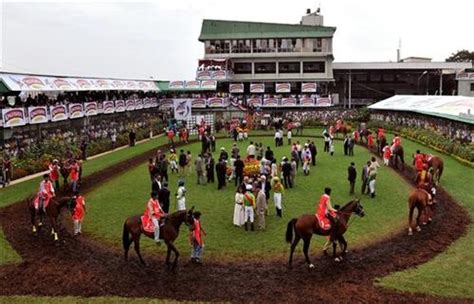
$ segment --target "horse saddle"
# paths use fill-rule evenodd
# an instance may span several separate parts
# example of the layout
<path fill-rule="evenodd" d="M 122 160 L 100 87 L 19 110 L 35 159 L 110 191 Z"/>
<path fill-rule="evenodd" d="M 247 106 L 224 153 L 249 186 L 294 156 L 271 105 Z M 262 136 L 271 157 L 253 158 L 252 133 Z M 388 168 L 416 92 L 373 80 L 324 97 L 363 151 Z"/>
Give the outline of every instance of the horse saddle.
<path fill-rule="evenodd" d="M 319 227 L 323 230 L 327 231 L 331 229 L 331 224 L 330 220 L 326 217 L 320 217 L 320 216 L 316 214 L 315 216 L 317 221 L 318 221 Z"/>

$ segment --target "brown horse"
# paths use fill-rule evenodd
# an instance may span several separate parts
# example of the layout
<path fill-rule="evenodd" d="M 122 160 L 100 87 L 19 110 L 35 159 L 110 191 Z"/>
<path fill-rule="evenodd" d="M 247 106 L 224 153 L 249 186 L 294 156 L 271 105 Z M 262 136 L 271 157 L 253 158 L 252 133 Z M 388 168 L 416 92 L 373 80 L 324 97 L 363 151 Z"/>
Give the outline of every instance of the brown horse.
<path fill-rule="evenodd" d="M 314 268 L 314 265 L 310 261 L 308 254 L 311 239 L 313 234 L 327 236 L 331 234 L 331 230 L 323 230 L 319 225 L 319 223 L 315 216 L 311 214 L 304 214 L 298 218 L 294 218 L 288 222 L 286 233 L 286 241 L 291 244 L 289 262 L 289 266 L 291 267 L 294 251 L 300 239 L 303 239 L 304 244 L 303 248 L 304 256 L 309 268 Z M 342 255 L 346 253 L 347 243 L 343 236 L 343 234 L 347 231 L 350 218 L 353 212 L 361 217 L 365 215 L 363 207 L 360 203 L 360 199 L 356 199 L 348 203 L 338 211 L 339 219 L 337 227 L 337 239 L 343 246 L 342 254 L 340 257 L 336 257 L 336 243 L 333 241 L 333 257 L 335 261 L 339 261 L 342 259 Z M 295 236 L 293 240 L 293 229 L 295 232 Z"/>
<path fill-rule="evenodd" d="M 405 166 L 404 157 L 404 150 L 402 146 L 401 145 L 397 145 L 393 150 L 391 161 L 393 167 L 396 169 L 400 169 L 402 172 L 404 169 L 404 164 Z M 398 163 L 399 159 L 400 161 L 401 167 L 399 168 Z"/>
<path fill-rule="evenodd" d="M 427 191 L 423 189 L 417 188 L 410 193 L 408 200 L 409 211 L 408 226 L 408 235 L 413 235 L 412 225 L 412 221 L 415 208 L 417 209 L 416 227 L 416 231 L 421 231 L 420 223 L 420 219 L 423 213 L 427 221 L 423 221 L 423 226 L 431 222 L 434 210 L 433 205 L 434 200 L 433 198 L 436 192 L 435 188 L 431 188 L 431 194 Z"/>
<path fill-rule="evenodd" d="M 181 224 L 184 223 L 189 227 L 194 223 L 193 207 L 188 211 L 184 210 L 175 212 L 168 217 L 164 226 L 160 227 L 160 239 L 163 239 L 167 247 L 166 266 L 170 269 L 174 269 L 177 265 L 179 253 L 174 244 L 174 242 L 177 238 Z M 141 221 L 141 215 L 136 215 L 128 218 L 126 220 L 123 227 L 123 241 L 124 255 L 126 262 L 128 259 L 128 253 L 131 243 L 134 242 L 134 247 L 140 261 L 144 265 L 146 265 L 140 253 L 140 238 L 141 233 L 150 238 L 154 238 L 154 233 L 145 231 Z M 171 250 L 176 254 L 173 263 L 170 263 Z"/>
<path fill-rule="evenodd" d="M 425 155 L 425 159 L 429 167 L 433 169 L 433 181 L 437 184 L 439 184 L 444 168 L 444 163 L 442 159 L 440 157 L 432 155 Z"/>
<path fill-rule="evenodd" d="M 54 240 L 57 241 L 59 240 L 58 235 L 58 217 L 61 212 L 62 208 L 67 206 L 71 213 L 73 209 L 72 203 L 72 197 L 63 197 L 59 198 L 55 197 L 51 199 L 49 203 L 44 212 L 41 208 L 35 209 L 34 202 L 37 196 L 38 195 L 31 195 L 27 200 L 27 205 L 30 212 L 31 218 L 32 230 L 33 234 L 38 234 L 39 230 L 43 225 L 43 220 L 45 213 L 50 220 L 52 227 L 51 235 L 54 235 Z M 36 217 L 39 216 L 39 221 L 37 225 L 36 221 Z"/>
<path fill-rule="evenodd" d="M 335 135 L 337 136 L 338 133 L 342 134 L 344 138 L 348 133 L 351 133 L 352 131 L 352 127 L 349 125 L 341 125 L 339 129 L 336 129 L 335 127 Z"/>
<path fill-rule="evenodd" d="M 377 143 L 377 151 L 379 156 L 382 157 L 383 155 L 383 148 L 387 145 L 387 141 L 385 136 L 382 136 L 379 140 L 378 136 L 376 141 Z"/>

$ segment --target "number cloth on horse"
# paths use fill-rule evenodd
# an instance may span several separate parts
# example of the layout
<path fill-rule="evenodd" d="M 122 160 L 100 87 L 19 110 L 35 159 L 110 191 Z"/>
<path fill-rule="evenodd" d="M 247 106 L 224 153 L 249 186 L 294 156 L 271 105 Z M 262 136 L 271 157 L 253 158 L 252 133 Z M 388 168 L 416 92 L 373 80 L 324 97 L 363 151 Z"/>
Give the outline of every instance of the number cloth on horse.
<path fill-rule="evenodd" d="M 143 227 L 144 230 L 151 233 L 155 231 L 155 226 L 153 222 L 153 218 L 159 221 L 161 217 L 165 214 L 160 205 L 157 199 L 150 198 L 150 199 L 147 204 L 147 206 L 141 219 Z"/>
<path fill-rule="evenodd" d="M 41 180 L 39 191 L 35 199 L 34 204 L 35 209 L 38 209 L 40 205 L 40 199 L 44 200 L 43 201 L 43 206 L 45 210 L 50 201 L 55 195 L 55 193 L 53 185 L 51 181 L 47 180 L 43 180 L 42 182 Z"/>
<path fill-rule="evenodd" d="M 331 209 L 333 209 L 331 205 L 330 199 L 330 195 L 324 194 L 320 197 L 318 208 L 315 215 L 319 223 L 319 226 L 324 230 L 329 230 L 331 227 L 331 223 L 328 217 L 328 214 L 333 217 L 337 216 L 336 212 Z"/>
<path fill-rule="evenodd" d="M 82 195 L 78 195 L 75 201 L 75 206 L 72 218 L 74 220 L 82 221 L 84 219 L 85 213 L 85 200 L 83 196 Z"/>

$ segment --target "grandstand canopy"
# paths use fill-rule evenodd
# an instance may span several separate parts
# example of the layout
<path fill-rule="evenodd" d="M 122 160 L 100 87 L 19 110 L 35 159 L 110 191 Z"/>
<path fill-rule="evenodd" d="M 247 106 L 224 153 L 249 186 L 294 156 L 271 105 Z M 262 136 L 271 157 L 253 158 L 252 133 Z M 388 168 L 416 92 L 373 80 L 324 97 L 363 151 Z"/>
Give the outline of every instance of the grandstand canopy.
<path fill-rule="evenodd" d="M 1 84 L 0 85 L 0 91 L 5 88 L 11 91 L 95 91 L 116 90 L 139 91 L 158 91 L 159 89 L 154 81 L 146 80 L 111 79 L 98 78 L 70 77 L 43 75 L 4 73 L 0 73 Z"/>
<path fill-rule="evenodd" d="M 411 112 L 434 116 L 466 123 L 474 124 L 474 97 L 458 96 L 441 96 L 419 95 L 396 95 L 369 106 L 369 109 L 381 111 L 402 111 Z"/>

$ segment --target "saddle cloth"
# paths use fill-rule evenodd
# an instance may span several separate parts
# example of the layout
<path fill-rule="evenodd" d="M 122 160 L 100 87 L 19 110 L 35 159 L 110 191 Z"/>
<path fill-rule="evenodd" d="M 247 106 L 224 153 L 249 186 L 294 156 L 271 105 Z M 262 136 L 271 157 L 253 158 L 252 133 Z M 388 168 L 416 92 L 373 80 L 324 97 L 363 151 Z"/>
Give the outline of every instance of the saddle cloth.
<path fill-rule="evenodd" d="M 320 226 L 322 230 L 329 230 L 331 229 L 331 225 L 330 220 L 326 217 L 322 217 L 322 218 L 318 215 L 317 214 L 315 215 L 317 222 L 318 220 L 319 226 Z"/>

